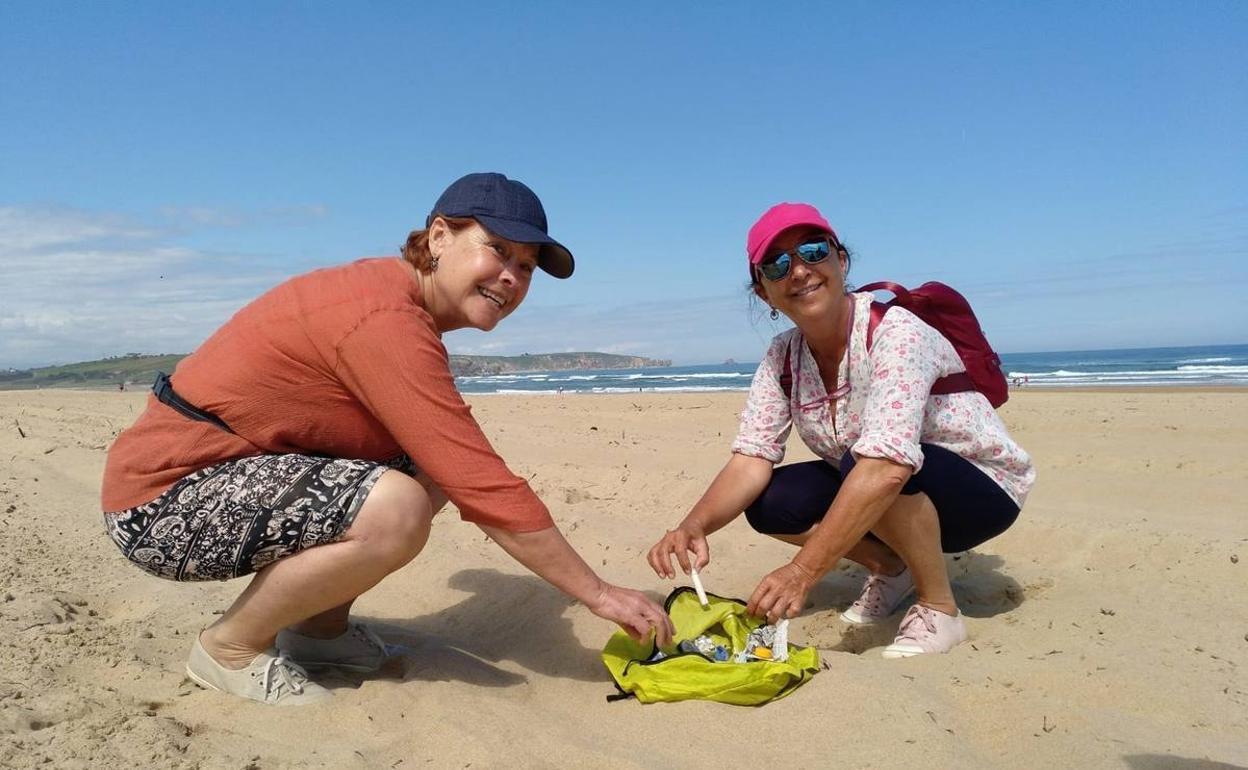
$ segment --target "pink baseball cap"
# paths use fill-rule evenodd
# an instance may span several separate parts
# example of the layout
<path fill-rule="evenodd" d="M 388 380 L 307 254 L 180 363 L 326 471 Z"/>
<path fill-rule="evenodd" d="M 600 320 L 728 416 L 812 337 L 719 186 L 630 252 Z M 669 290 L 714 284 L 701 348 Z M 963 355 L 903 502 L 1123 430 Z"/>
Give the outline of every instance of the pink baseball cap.
<path fill-rule="evenodd" d="M 839 242 L 833 229 L 827 221 L 814 206 L 803 203 L 780 203 L 767 210 L 750 229 L 747 238 L 747 249 L 748 259 L 751 266 L 761 263 L 772 243 L 784 230 L 799 226 L 810 226 L 817 227 L 831 234 L 834 240 Z"/>

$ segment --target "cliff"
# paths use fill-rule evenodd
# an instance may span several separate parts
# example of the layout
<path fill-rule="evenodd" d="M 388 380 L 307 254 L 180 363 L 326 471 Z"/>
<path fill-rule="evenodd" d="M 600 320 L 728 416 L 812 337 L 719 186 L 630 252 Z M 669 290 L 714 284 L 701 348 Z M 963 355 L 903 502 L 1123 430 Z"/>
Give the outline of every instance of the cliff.
<path fill-rule="evenodd" d="M 25 370 L 0 370 L 0 390 L 9 390 L 63 387 L 98 389 L 116 389 L 123 385 L 144 388 L 150 387 L 157 371 L 171 372 L 185 354 L 151 355 L 128 354 L 101 360 Z M 527 371 L 549 371 L 583 369 L 610 369 L 671 366 L 671 361 L 593 352 L 527 354 L 516 356 L 488 356 L 450 355 L 451 371 L 457 376 L 485 375 Z"/>

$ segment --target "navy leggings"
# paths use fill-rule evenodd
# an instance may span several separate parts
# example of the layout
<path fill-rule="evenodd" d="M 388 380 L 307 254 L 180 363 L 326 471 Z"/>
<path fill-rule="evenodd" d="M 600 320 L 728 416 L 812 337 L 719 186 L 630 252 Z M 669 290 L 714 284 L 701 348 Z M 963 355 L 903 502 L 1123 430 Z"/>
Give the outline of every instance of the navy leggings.
<path fill-rule="evenodd" d="M 942 552 L 953 553 L 968 550 L 1002 533 L 1012 525 L 1018 516 L 1019 508 L 1000 486 L 969 461 L 950 451 L 932 444 L 921 443 L 924 459 L 922 470 L 910 477 L 900 494 L 925 493 L 935 505 L 940 524 Z M 747 520 L 759 533 L 793 535 L 804 533 L 823 518 L 855 462 L 852 453 L 846 452 L 838 469 L 826 461 L 818 460 L 776 467 L 767 488 L 745 511 Z"/>

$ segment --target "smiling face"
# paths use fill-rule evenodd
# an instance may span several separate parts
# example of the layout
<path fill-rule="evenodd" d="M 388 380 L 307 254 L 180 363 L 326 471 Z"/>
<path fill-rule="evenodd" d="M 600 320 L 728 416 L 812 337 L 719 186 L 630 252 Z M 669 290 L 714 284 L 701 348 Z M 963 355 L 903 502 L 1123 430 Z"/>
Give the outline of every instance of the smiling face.
<path fill-rule="evenodd" d="M 791 319 L 795 324 L 800 325 L 836 318 L 837 306 L 844 294 L 845 275 L 847 268 L 847 257 L 845 251 L 835 251 L 835 258 L 829 258 L 815 264 L 808 264 L 797 258 L 792 258 L 789 273 L 778 281 L 770 281 L 756 272 L 755 290 L 759 297 Z M 806 242 L 827 237 L 827 232 L 815 227 L 803 226 L 783 231 L 769 246 L 764 261 Z"/>
<path fill-rule="evenodd" d="M 532 277 L 537 268 L 538 245 L 514 242 L 495 236 L 476 222 L 454 232 L 439 218 L 435 218 L 429 227 L 428 244 L 430 252 L 438 261 L 436 271 L 427 273 L 430 283 L 429 309 L 441 331 L 470 327 L 488 331 L 518 307 L 527 294 Z"/>

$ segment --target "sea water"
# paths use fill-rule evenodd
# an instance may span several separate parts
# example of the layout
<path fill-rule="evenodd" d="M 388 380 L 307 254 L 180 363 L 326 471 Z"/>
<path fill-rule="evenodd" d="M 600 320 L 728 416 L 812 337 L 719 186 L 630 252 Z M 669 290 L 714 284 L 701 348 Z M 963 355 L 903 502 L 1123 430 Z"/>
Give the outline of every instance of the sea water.
<path fill-rule="evenodd" d="M 1009 378 L 1025 387 L 1170 386 L 1201 385 L 1248 386 L 1248 345 L 1209 346 L 1002 354 L 1003 366 Z M 695 392 L 748 391 L 757 363 L 729 363 L 630 369 L 533 372 L 456 378 L 458 388 L 465 393 L 575 394 L 580 393 Z"/>

